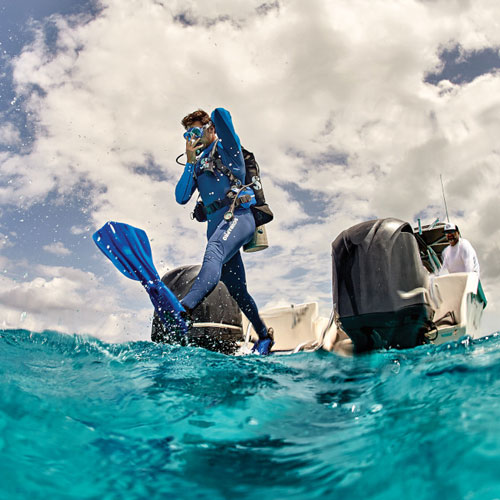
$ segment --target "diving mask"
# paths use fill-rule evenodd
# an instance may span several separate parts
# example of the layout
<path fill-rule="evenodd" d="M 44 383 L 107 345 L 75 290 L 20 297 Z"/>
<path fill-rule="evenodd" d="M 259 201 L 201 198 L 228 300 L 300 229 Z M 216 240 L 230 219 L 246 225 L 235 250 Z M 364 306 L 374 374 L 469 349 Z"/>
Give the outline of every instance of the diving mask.
<path fill-rule="evenodd" d="M 200 127 L 190 127 L 183 135 L 184 139 L 191 141 L 198 139 L 200 139 L 203 135 L 205 131 L 211 124 L 211 122 L 210 122 Z"/>

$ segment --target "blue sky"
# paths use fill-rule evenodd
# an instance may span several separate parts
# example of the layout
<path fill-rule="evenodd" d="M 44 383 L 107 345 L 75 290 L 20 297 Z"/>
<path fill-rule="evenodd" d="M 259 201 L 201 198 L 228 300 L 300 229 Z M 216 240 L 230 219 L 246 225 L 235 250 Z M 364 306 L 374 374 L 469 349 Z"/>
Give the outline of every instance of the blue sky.
<path fill-rule="evenodd" d="M 500 250 L 498 141 L 500 101 L 500 36 L 491 21 L 500 15 L 500 8 L 492 0 L 479 3 L 405 0 L 398 2 L 336 0 L 254 2 L 175 0 L 165 3 L 152 0 L 50 1 L 21 0 L 0 6 L 0 307 L 3 327 L 87 333 L 109 340 L 147 339 L 151 307 L 142 289 L 117 273 L 94 247 L 90 235 L 108 219 L 125 221 L 145 229 L 151 238 L 155 261 L 161 273 L 178 265 L 200 262 L 205 242 L 204 228 L 188 218 L 192 207 L 175 205 L 173 190 L 180 171 L 174 159 L 184 149 L 179 120 L 195 108 L 228 107 L 244 145 L 254 151 L 263 171 L 267 196 L 277 218 L 267 229 L 272 249 L 245 257 L 250 287 L 261 307 L 319 300 L 323 316 L 330 314 L 330 245 L 340 231 L 369 218 L 393 216 L 414 223 L 419 216 L 427 223 L 444 216 L 439 175 L 443 175 L 450 214 L 479 252 L 484 287 L 490 302 L 484 323 L 487 330 L 498 329 L 500 301 Z"/>
<path fill-rule="evenodd" d="M 40 2 L 29 0 L 20 0 L 15 2 L 5 2 L 0 8 L 0 38 L 2 57 L 0 61 L 2 71 L 0 105 L 2 121 L 15 124 L 24 146 L 8 144 L 0 145 L 0 149 L 20 154 L 25 153 L 36 138 L 36 134 L 24 108 L 24 99 L 16 94 L 12 79 L 13 73 L 12 61 L 34 40 L 32 27 L 34 23 L 39 23 L 43 30 L 47 44 L 51 48 L 57 36 L 57 32 L 50 20 L 50 16 L 57 15 L 67 16 L 82 13 L 94 15 L 98 12 L 93 1 L 76 1 L 46 0 Z M 77 201 L 70 199 L 58 202 L 56 196 L 51 192 L 34 204 L 24 204 L 21 197 L 18 203 L 3 205 L 2 210 L 2 222 L 16 234 L 9 234 L 9 242 L 13 245 L 6 245 L 1 253 L 13 262 L 18 256 L 21 247 L 23 259 L 47 265 L 58 265 L 61 257 L 47 252 L 40 253 L 40 248 L 53 243 L 58 233 L 63 234 L 67 247 L 76 250 L 72 260 L 76 257 L 80 263 L 88 263 L 87 257 L 92 251 L 90 243 L 80 250 L 76 249 L 82 243 L 80 238 L 76 237 L 71 238 L 69 229 L 76 225 L 88 225 L 89 221 L 85 200 Z M 16 277 L 16 269 L 6 272 Z M 2 176 L 2 183 L 9 182 L 9 178 Z"/>

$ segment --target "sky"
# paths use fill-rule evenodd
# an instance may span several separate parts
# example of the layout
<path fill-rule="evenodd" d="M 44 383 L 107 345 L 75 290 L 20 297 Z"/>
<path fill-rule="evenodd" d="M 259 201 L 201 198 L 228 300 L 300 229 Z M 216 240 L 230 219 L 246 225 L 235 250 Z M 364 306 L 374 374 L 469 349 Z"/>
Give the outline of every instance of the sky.
<path fill-rule="evenodd" d="M 211 0 L 0 0 L 0 327 L 89 334 L 111 342 L 149 339 L 152 308 L 143 287 L 122 276 L 92 243 L 92 233 L 110 219 L 142 227 L 151 238 L 154 261 L 161 275 L 176 266 L 201 262 L 205 245 L 205 226 L 190 219 L 194 200 L 184 207 L 175 203 L 174 190 L 182 169 L 174 160 L 184 149 L 180 119 L 194 109 L 228 108 L 244 147 L 254 152 L 261 167 L 266 196 L 276 218 L 267 228 L 270 249 L 244 256 L 249 288 L 261 308 L 318 300 L 322 315 L 328 316 L 331 308 L 331 243 L 341 231 L 367 219 L 394 217 L 414 224 L 446 219 L 440 181 L 442 175 L 450 218 L 477 250 L 481 266 L 481 278 L 489 303 L 483 319 L 484 334 L 500 330 L 500 211 L 498 201 L 500 185 L 500 28 L 500 4 L 495 0 L 274 0 Z"/>

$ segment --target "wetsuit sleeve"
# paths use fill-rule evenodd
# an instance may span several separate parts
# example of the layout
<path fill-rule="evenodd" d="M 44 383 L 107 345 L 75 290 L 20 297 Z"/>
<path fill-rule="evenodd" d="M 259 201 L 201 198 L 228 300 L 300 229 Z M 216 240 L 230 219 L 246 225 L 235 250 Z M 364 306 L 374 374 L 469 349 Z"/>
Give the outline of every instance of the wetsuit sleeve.
<path fill-rule="evenodd" d="M 193 193 L 196 188 L 196 183 L 194 178 L 193 173 L 195 167 L 196 166 L 190 163 L 187 163 L 183 173 L 176 186 L 175 191 L 175 195 L 177 203 L 182 204 L 186 204 L 190 199 Z"/>
<path fill-rule="evenodd" d="M 245 176 L 245 165 L 241 148 L 240 140 L 235 131 L 230 113 L 223 108 L 216 108 L 211 115 L 211 119 L 215 127 L 216 133 L 222 144 L 221 155 L 224 164 L 231 169 L 234 174 L 243 181 Z"/>

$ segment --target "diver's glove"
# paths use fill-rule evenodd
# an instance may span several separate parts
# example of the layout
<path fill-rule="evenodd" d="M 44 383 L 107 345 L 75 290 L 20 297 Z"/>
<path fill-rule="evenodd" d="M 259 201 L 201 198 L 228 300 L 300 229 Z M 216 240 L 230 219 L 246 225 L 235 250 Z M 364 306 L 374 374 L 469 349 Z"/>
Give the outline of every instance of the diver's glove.
<path fill-rule="evenodd" d="M 269 328 L 267 332 L 267 336 L 263 338 L 258 338 L 260 339 L 253 344 L 252 352 L 256 353 L 260 355 L 269 355 L 272 347 L 274 345 L 273 330 L 272 328 Z"/>

